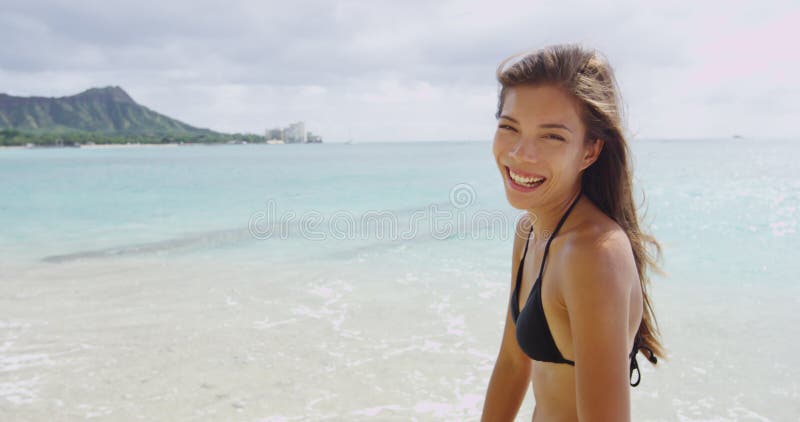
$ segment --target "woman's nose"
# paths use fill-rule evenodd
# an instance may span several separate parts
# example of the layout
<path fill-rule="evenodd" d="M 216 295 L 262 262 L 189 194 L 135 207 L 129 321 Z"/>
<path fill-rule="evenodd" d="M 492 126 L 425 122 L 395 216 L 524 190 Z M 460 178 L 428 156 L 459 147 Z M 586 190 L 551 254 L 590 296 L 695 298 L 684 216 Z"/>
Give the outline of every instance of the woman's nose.
<path fill-rule="evenodd" d="M 535 143 L 531 140 L 519 139 L 513 146 L 510 151 L 510 156 L 520 162 L 536 162 L 539 157 L 539 152 Z"/>

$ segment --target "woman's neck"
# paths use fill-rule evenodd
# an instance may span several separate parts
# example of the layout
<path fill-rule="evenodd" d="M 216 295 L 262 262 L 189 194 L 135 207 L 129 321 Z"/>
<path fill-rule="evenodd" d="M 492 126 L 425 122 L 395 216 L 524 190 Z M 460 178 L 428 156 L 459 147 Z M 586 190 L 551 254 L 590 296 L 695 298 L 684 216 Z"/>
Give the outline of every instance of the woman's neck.
<path fill-rule="evenodd" d="M 533 238 L 540 240 L 546 240 L 550 238 L 555 230 L 558 223 L 570 207 L 582 193 L 579 187 L 562 200 L 545 207 L 527 210 L 531 222 L 533 226 Z M 578 204 L 575 204 L 571 213 L 573 213 Z M 561 232 L 566 221 L 558 231 Z"/>

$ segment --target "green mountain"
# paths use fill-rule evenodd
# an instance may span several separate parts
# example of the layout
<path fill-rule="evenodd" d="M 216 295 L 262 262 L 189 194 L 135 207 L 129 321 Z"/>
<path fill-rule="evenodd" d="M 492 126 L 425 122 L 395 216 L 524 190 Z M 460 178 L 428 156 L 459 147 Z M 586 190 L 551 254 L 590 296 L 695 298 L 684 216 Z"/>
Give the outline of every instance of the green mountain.
<path fill-rule="evenodd" d="M 18 97 L 0 93 L 0 130 L 4 129 L 41 135 L 41 134 L 75 132 L 90 132 L 96 135 L 100 134 L 126 136 L 135 135 L 218 135 L 214 131 L 194 127 L 156 112 L 136 103 L 123 89 L 117 86 L 110 86 L 102 88 L 92 88 L 75 95 L 56 98 L 42 97 Z"/>

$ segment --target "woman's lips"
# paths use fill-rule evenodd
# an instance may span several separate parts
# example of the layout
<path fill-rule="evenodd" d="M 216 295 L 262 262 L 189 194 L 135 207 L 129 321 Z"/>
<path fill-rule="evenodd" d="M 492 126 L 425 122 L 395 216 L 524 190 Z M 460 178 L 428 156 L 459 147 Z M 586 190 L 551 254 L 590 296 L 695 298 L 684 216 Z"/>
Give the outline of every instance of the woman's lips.
<path fill-rule="evenodd" d="M 517 169 L 513 169 L 513 172 L 518 175 L 521 176 L 528 178 L 545 178 L 543 177 L 545 176 L 534 173 L 532 173 Z M 508 171 L 512 170 L 509 166 L 505 166 L 506 170 Z"/>
<path fill-rule="evenodd" d="M 507 182 L 512 189 L 522 192 L 531 192 L 538 189 L 546 180 L 546 178 L 540 182 L 532 186 L 528 186 L 520 184 L 514 181 L 511 175 L 511 169 L 507 166 L 505 167 L 506 173 L 506 178 Z M 528 173 L 515 170 L 514 171 L 515 174 L 524 176 L 527 178 L 533 177 L 538 178 L 543 178 L 543 176 L 538 175 L 534 173 Z"/>

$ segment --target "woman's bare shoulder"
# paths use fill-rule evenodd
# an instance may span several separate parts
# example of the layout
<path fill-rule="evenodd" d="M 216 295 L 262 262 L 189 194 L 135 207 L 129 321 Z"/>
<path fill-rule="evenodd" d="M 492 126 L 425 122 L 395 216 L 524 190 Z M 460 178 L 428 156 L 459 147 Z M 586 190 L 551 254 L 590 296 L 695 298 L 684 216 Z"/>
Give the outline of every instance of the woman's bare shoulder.
<path fill-rule="evenodd" d="M 594 274 L 598 276 L 608 268 L 625 278 L 633 277 L 636 273 L 636 268 L 630 241 L 624 229 L 611 218 L 596 209 L 588 212 L 562 237 L 557 260 L 560 274 L 566 278 L 570 278 L 568 274 L 576 275 L 576 271 L 585 271 L 587 275 Z M 560 233 L 554 241 L 561 237 Z"/>
<path fill-rule="evenodd" d="M 599 248 L 630 248 L 630 243 L 625 231 L 618 223 L 589 201 L 590 206 L 586 208 L 582 216 L 570 231 L 568 235 L 564 237 L 564 252 L 572 252 L 584 250 L 590 252 Z"/>
<path fill-rule="evenodd" d="M 593 215 L 583 219 L 564 237 L 558 258 L 561 275 L 565 282 L 560 284 L 562 288 L 568 288 L 567 284 L 573 282 L 584 283 L 588 280 L 595 280 L 604 279 L 606 283 L 613 283 L 618 284 L 620 288 L 626 289 L 630 287 L 631 283 L 638 280 L 637 270 L 630 240 L 623 228 L 612 219 L 601 212 L 601 216 Z"/>

